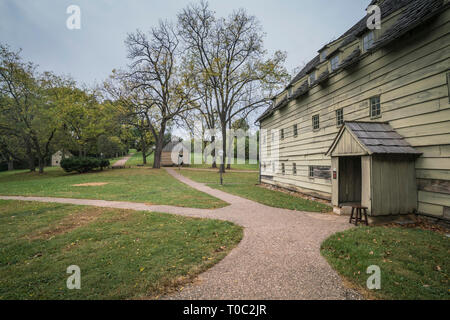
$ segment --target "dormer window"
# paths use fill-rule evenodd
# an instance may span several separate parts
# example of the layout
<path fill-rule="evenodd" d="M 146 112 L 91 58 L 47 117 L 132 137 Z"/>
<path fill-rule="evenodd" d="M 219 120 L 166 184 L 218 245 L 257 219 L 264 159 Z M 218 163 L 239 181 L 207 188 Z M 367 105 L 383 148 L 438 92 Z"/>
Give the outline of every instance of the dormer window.
<path fill-rule="evenodd" d="M 293 89 L 291 86 L 288 90 L 288 97 L 289 99 L 292 95 L 293 93 Z"/>
<path fill-rule="evenodd" d="M 328 51 L 329 50 L 325 49 L 320 53 L 320 59 L 321 61 L 325 61 L 327 57 L 328 53 Z"/>
<path fill-rule="evenodd" d="M 374 42 L 374 33 L 375 32 L 371 31 L 369 32 L 363 36 L 363 51 L 365 52 L 367 51 L 373 46 Z"/>
<path fill-rule="evenodd" d="M 311 85 L 315 82 L 316 78 L 315 75 L 315 71 L 313 71 L 309 76 L 309 84 Z"/>
<path fill-rule="evenodd" d="M 338 67 L 339 63 L 339 55 L 336 55 L 332 57 L 330 61 L 331 65 L 331 71 L 335 71 Z"/>

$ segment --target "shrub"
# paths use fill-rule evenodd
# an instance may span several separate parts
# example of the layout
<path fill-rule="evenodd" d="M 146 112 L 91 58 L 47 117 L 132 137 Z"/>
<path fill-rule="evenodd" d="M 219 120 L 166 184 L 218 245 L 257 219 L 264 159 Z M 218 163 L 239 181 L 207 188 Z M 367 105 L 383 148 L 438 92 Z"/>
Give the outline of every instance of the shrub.
<path fill-rule="evenodd" d="M 111 166 L 110 165 L 110 161 L 107 159 L 101 159 L 100 162 L 100 167 L 102 171 L 103 169 L 103 168 Z"/>
<path fill-rule="evenodd" d="M 77 171 L 79 173 L 83 173 L 91 171 L 94 169 L 98 168 L 102 169 L 109 166 L 109 160 L 105 159 L 100 159 L 89 157 L 70 157 L 72 158 L 63 159 L 60 164 L 64 171 L 69 172 Z"/>

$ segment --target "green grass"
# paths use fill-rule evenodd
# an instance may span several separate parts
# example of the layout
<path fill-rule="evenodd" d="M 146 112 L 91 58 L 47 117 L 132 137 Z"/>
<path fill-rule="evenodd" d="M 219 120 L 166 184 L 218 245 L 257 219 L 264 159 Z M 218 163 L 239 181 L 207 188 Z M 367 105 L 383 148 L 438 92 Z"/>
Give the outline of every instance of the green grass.
<path fill-rule="evenodd" d="M 180 170 L 183 175 L 195 181 L 205 183 L 214 188 L 258 202 L 273 207 L 304 211 L 319 212 L 331 212 L 331 207 L 322 203 L 289 195 L 289 194 L 264 188 L 258 185 L 258 173 L 240 172 L 228 172 L 224 174 L 224 185 L 220 186 L 220 175 L 215 172 Z"/>
<path fill-rule="evenodd" d="M 369 297 L 379 299 L 450 299 L 449 273 L 450 269 L 450 240 L 445 235 L 426 230 L 386 227 L 359 227 L 335 234 L 323 242 L 321 250 L 322 254 L 337 271 L 354 286 L 362 291 Z M 370 265 L 378 265 L 381 270 L 381 290 L 368 290 L 365 283 L 370 275 L 365 272 Z"/>
<path fill-rule="evenodd" d="M 231 166 L 232 170 L 246 170 L 259 171 L 259 164 L 250 164 L 247 159 L 245 164 L 237 164 L 237 161 L 234 161 Z M 136 152 L 126 163 L 127 166 L 142 166 L 143 164 L 142 156 L 142 152 Z M 204 163 L 202 164 L 194 164 L 194 154 L 191 154 L 191 163 L 189 166 L 190 168 L 194 168 L 211 169 L 211 164 Z M 154 154 L 147 157 L 147 162 L 146 167 L 150 167 L 153 166 Z"/>
<path fill-rule="evenodd" d="M 239 164 L 237 163 L 237 159 L 233 159 L 231 162 L 231 170 L 235 170 L 254 171 L 258 171 L 259 169 L 259 164 L 251 164 L 250 165 L 249 160 L 245 160 L 245 163 L 241 163 Z M 191 155 L 191 163 L 190 167 L 193 168 L 211 169 L 212 168 L 212 164 L 203 162 L 202 164 L 194 164 L 194 158 L 195 154 L 193 152 Z M 217 164 L 217 168 L 219 168 L 220 164 L 218 162 Z"/>
<path fill-rule="evenodd" d="M 78 198 L 140 202 L 152 204 L 160 204 L 198 208 L 214 208 L 227 206 L 225 202 L 194 189 L 178 181 L 169 175 L 165 170 L 141 169 L 123 169 L 107 170 L 84 174 L 66 173 L 60 168 L 46 168 L 45 174 L 31 173 L 25 171 L 5 172 L 0 172 L 0 195 L 47 196 L 55 197 Z M 94 183 L 109 183 L 102 186 L 72 186 L 77 184 Z"/>
<path fill-rule="evenodd" d="M 228 222 L 189 218 L 159 213 L 140 212 L 106 208 L 0 200 L 0 299 L 134 299 L 155 297 L 183 284 L 222 259 L 242 239 L 242 228 Z M 78 265 L 81 270 L 81 290 L 67 290 L 66 281 L 70 275 L 65 272 L 69 265 Z M 79 227 L 70 224 L 85 216 L 98 217 Z"/>
<path fill-rule="evenodd" d="M 131 158 L 126 162 L 126 166 L 134 166 L 132 167 L 139 166 L 143 166 L 143 163 L 142 152 L 135 152 Z M 146 163 L 145 167 L 153 167 L 154 156 L 153 152 L 151 155 L 147 157 L 147 165 Z"/>

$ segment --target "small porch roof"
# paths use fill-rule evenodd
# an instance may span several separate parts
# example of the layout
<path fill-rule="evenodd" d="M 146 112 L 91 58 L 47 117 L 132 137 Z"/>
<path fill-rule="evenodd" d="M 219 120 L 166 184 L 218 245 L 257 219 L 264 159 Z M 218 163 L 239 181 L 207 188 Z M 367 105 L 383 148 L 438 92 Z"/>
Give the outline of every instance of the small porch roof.
<path fill-rule="evenodd" d="M 371 155 L 375 154 L 406 155 L 413 155 L 420 156 L 422 153 L 413 148 L 405 139 L 404 137 L 399 134 L 386 122 L 369 122 L 349 121 L 344 123 L 328 151 L 326 152 L 327 156 L 332 156 L 335 149 L 339 143 L 345 132 L 348 132 L 353 139 L 366 154 Z"/>

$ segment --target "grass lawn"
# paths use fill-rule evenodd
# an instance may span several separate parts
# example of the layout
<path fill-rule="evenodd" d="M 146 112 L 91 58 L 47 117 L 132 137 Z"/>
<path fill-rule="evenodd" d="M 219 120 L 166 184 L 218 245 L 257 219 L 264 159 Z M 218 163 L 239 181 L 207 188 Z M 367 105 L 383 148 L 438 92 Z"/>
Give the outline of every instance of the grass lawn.
<path fill-rule="evenodd" d="M 0 172 L 0 195 L 46 196 L 59 197 L 141 202 L 152 204 L 160 204 L 199 208 L 214 208 L 227 206 L 225 202 L 204 193 L 198 191 L 178 181 L 169 175 L 165 170 L 141 169 L 123 169 L 107 170 L 84 174 L 66 173 L 60 168 L 46 168 L 44 174 L 32 173 L 25 171 Z M 88 183 L 106 183 L 105 185 L 95 186 L 73 186 Z"/>
<path fill-rule="evenodd" d="M 131 158 L 126 162 L 126 166 L 142 166 L 143 164 L 142 152 L 135 152 Z M 154 154 L 151 154 L 151 155 L 147 157 L 147 164 L 144 166 L 148 167 L 152 167 L 153 165 L 154 158 Z"/>
<path fill-rule="evenodd" d="M 228 222 L 190 218 L 159 213 L 140 212 L 125 210 L 56 204 L 0 200 L 0 299 L 128 299 L 153 298 L 181 285 L 220 260 L 242 239 L 242 228 Z M 69 265 L 78 265 L 81 271 L 81 290 L 67 290 L 66 281 L 70 275 L 65 272 Z"/>
<path fill-rule="evenodd" d="M 231 162 L 231 170 L 259 171 L 259 164 L 250 164 L 248 159 L 245 160 L 245 163 L 241 163 L 239 164 L 237 163 L 237 159 L 233 159 Z M 191 163 L 190 167 L 193 168 L 211 169 L 212 164 L 203 162 L 202 164 L 194 164 L 194 158 L 196 154 L 192 153 L 191 156 Z M 221 164 L 217 163 L 217 168 L 219 168 Z M 211 156 L 208 161 L 212 161 Z"/>
<path fill-rule="evenodd" d="M 322 212 L 331 212 L 331 207 L 322 203 L 293 196 L 282 192 L 271 190 L 258 186 L 258 173 L 238 172 L 227 172 L 224 176 L 224 185 L 221 187 L 219 180 L 219 174 L 215 172 L 180 170 L 183 175 L 195 181 L 205 183 L 214 188 L 222 190 L 229 193 L 250 199 L 269 206 L 303 211 Z"/>
<path fill-rule="evenodd" d="M 425 230 L 388 227 L 358 227 L 333 235 L 322 243 L 321 253 L 336 270 L 350 283 L 371 298 L 382 299 L 450 299 L 449 275 L 450 269 L 450 239 L 442 234 Z M 365 272 L 370 265 L 378 265 L 381 270 L 381 290 L 368 290 L 365 283 L 370 275 Z"/>
<path fill-rule="evenodd" d="M 247 159 L 245 164 L 238 164 L 234 162 L 231 166 L 233 170 L 248 170 L 259 171 L 259 164 L 249 164 Z M 142 152 L 136 152 L 126 163 L 127 166 L 142 166 L 143 164 L 142 156 Z M 190 168 L 195 168 L 210 169 L 212 164 L 202 163 L 204 164 L 194 164 L 194 154 L 192 154 Z M 147 157 L 147 162 L 146 167 L 149 167 L 153 166 L 154 154 Z"/>

